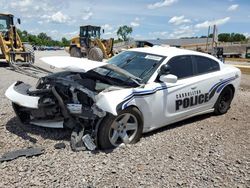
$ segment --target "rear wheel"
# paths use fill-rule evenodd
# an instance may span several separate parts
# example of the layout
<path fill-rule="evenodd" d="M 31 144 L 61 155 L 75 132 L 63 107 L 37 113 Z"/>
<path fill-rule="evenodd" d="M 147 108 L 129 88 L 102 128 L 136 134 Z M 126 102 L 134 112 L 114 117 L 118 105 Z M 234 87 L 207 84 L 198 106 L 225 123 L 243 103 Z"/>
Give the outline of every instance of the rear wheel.
<path fill-rule="evenodd" d="M 229 109 L 231 104 L 231 102 L 233 98 L 233 90 L 228 86 L 226 87 L 225 87 L 219 96 L 216 103 L 214 109 L 215 107 L 215 109 L 214 113 L 217 115 L 225 114 Z"/>
<path fill-rule="evenodd" d="M 72 47 L 70 50 L 70 56 L 72 57 L 76 57 L 80 58 L 81 57 L 81 53 L 80 49 L 76 47 Z"/>
<path fill-rule="evenodd" d="M 102 61 L 104 57 L 103 53 L 101 49 L 97 47 L 94 47 L 89 50 L 88 59 L 96 61 Z"/>
<path fill-rule="evenodd" d="M 100 126 L 98 133 L 98 139 L 99 145 L 101 149 L 111 149 L 116 147 L 123 143 L 128 144 L 132 144 L 138 142 L 140 138 L 142 133 L 143 123 L 141 116 L 141 114 L 139 110 L 135 108 L 129 108 L 124 110 L 116 116 L 109 115 L 105 118 Z"/>

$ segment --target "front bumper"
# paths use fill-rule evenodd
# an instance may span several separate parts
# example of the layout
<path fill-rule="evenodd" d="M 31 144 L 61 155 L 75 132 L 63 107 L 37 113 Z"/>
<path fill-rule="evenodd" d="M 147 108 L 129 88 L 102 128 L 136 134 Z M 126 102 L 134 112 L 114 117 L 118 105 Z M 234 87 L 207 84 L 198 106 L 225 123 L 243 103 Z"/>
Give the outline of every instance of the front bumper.
<path fill-rule="evenodd" d="M 40 98 L 40 97 L 35 96 L 31 96 L 27 94 L 27 91 L 32 87 L 29 85 L 25 84 L 22 82 L 15 82 L 6 90 L 5 95 L 6 97 L 14 103 L 20 106 L 34 109 L 38 109 L 38 102 Z"/>
<path fill-rule="evenodd" d="M 31 117 L 31 111 L 38 110 L 39 107 L 38 104 L 40 97 L 36 96 L 32 96 L 28 94 L 28 92 L 31 87 L 31 86 L 22 82 L 15 82 L 6 90 L 5 95 L 13 104 L 13 108 L 18 118 L 22 123 L 26 124 L 26 123 L 38 126 L 50 128 L 64 128 L 63 123 L 63 119 L 49 120 L 38 120 Z M 25 110 L 22 109 L 27 109 Z"/>
<path fill-rule="evenodd" d="M 64 102 L 60 96 L 57 92 L 53 86 L 51 90 L 30 90 L 31 86 L 21 82 L 15 82 L 6 90 L 5 94 L 8 99 L 12 101 L 13 108 L 19 120 L 24 124 L 30 124 L 43 127 L 52 128 L 69 128 L 73 129 L 71 137 L 71 146 L 74 151 L 82 150 L 84 144 L 89 150 L 93 150 L 97 147 L 95 143 L 96 141 L 97 130 L 98 126 L 94 127 L 94 126 L 98 118 L 98 125 L 106 113 L 94 105 L 89 108 L 83 107 L 82 108 L 82 104 L 64 104 Z M 58 101 L 58 103 L 54 103 L 54 99 Z M 40 96 L 34 96 L 38 94 Z M 79 130 L 81 133 L 80 135 Z"/>

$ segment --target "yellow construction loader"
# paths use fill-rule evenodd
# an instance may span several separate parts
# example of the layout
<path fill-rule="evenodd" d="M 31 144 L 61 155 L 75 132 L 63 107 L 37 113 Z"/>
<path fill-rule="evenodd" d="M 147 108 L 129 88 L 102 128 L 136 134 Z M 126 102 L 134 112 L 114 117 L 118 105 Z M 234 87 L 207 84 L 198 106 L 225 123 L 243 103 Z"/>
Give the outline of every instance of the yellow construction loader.
<path fill-rule="evenodd" d="M 11 65 L 26 65 L 33 64 L 34 62 L 34 56 L 33 49 L 23 44 L 17 32 L 16 26 L 14 24 L 14 16 L 10 14 L 4 14 L 0 13 L 0 47 L 1 51 L 0 55 L 0 59 L 4 60 L 4 62 L 8 63 Z M 20 19 L 16 19 L 19 24 L 21 23 Z"/>
<path fill-rule="evenodd" d="M 89 59 L 97 61 L 102 61 L 103 59 L 107 59 L 113 56 L 113 47 L 114 39 L 112 38 L 106 40 L 100 38 L 101 32 L 101 27 L 97 26 L 85 25 L 87 26 L 81 26 L 80 28 L 80 32 L 79 36 L 77 36 L 71 39 L 70 48 L 69 46 L 68 51 L 72 57 L 86 57 Z M 104 34 L 104 29 L 103 32 Z"/>
<path fill-rule="evenodd" d="M 27 75 L 38 79 L 44 75 L 50 74 L 52 72 L 50 71 L 34 65 L 35 58 L 34 53 L 34 51 L 31 45 L 25 44 L 22 42 L 17 32 L 16 26 L 14 24 L 14 16 L 10 14 L 4 14 L 0 13 L 0 57 L 1 63 L 6 63 L 10 65 L 11 69 L 19 73 Z M 21 23 L 20 19 L 16 19 L 19 24 Z"/>

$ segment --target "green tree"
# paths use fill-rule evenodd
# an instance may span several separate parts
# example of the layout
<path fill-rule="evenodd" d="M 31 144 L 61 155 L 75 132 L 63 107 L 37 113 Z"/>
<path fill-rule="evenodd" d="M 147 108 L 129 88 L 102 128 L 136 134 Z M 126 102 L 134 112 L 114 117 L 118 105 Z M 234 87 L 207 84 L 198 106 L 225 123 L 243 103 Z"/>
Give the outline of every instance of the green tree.
<path fill-rule="evenodd" d="M 63 37 L 61 41 L 55 40 L 54 40 L 49 36 L 45 33 L 40 33 L 37 35 L 33 35 L 24 30 L 25 31 L 22 31 L 18 29 L 17 31 L 23 43 L 24 42 L 28 42 L 33 45 L 42 46 L 68 46 L 70 43 L 71 42 L 64 37 Z"/>
<path fill-rule="evenodd" d="M 246 38 L 243 34 L 235 33 L 222 33 L 218 35 L 218 40 L 222 42 L 236 42 L 245 41 L 246 39 Z"/>
<path fill-rule="evenodd" d="M 231 38 L 230 34 L 228 33 L 220 33 L 218 36 L 218 40 L 221 42 L 230 42 Z"/>
<path fill-rule="evenodd" d="M 47 36 L 47 34 L 42 32 L 43 33 L 39 33 L 37 37 L 41 39 L 42 40 L 47 41 L 51 41 L 52 40 L 51 37 Z"/>
<path fill-rule="evenodd" d="M 26 42 L 28 42 L 28 35 L 27 31 L 23 30 L 25 31 L 22 31 L 18 29 L 17 28 L 17 32 L 19 36 L 21 39 L 21 41 Z"/>
<path fill-rule="evenodd" d="M 64 46 L 69 46 L 70 45 L 70 41 L 68 40 L 64 37 L 63 37 L 61 41 L 61 45 Z"/>
<path fill-rule="evenodd" d="M 133 31 L 132 27 L 126 26 L 128 25 L 122 25 L 124 26 L 120 26 L 117 32 L 118 39 L 119 38 L 120 38 L 124 41 L 128 41 L 129 37 L 128 37 Z"/>
<path fill-rule="evenodd" d="M 232 33 L 233 35 L 231 37 L 233 42 L 238 42 L 247 40 L 246 39 L 246 37 L 242 34 L 236 33 Z"/>
<path fill-rule="evenodd" d="M 213 38 L 213 34 L 209 34 L 209 38 Z"/>

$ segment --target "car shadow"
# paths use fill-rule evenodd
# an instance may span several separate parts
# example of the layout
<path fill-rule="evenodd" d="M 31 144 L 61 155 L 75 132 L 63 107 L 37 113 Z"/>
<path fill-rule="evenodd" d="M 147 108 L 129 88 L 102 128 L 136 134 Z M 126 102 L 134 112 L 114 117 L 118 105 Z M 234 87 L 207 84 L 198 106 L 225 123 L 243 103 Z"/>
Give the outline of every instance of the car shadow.
<path fill-rule="evenodd" d="M 180 121 L 179 122 L 168 125 L 165 126 L 160 128 L 147 133 L 145 133 L 144 132 L 143 137 L 149 137 L 160 132 L 166 131 L 169 130 L 180 127 L 185 125 L 186 126 L 190 125 L 192 123 L 196 122 L 201 121 L 210 117 L 213 116 L 213 113 L 209 113 L 209 114 L 198 115 L 198 116 L 193 117 Z"/>
<path fill-rule="evenodd" d="M 66 141 L 70 142 L 70 139 L 72 130 L 68 129 L 55 129 L 36 126 L 27 124 L 21 124 L 17 117 L 14 117 L 8 121 L 6 125 L 6 129 L 10 132 L 25 140 L 27 140 L 33 143 L 37 143 L 37 139 L 33 136 L 31 135 L 36 135 L 40 136 L 45 139 L 47 139 L 59 141 Z M 210 117 L 214 114 L 211 113 L 210 114 L 206 114 L 193 117 L 176 123 L 171 124 L 155 130 L 148 133 L 145 133 L 141 136 L 145 137 L 149 137 L 153 135 L 158 133 L 176 128 L 183 126 L 187 126 L 195 122 L 201 121 Z M 114 149 L 104 150 L 97 149 L 97 150 L 92 151 L 93 154 L 102 153 L 112 153 Z"/>
<path fill-rule="evenodd" d="M 67 129 L 54 129 L 36 126 L 27 124 L 23 124 L 19 121 L 17 117 L 14 117 L 8 121 L 6 125 L 6 129 L 10 132 L 25 140 L 27 140 L 33 143 L 37 143 L 37 139 L 33 136 L 31 135 L 38 135 L 45 139 L 57 140 L 66 141 L 70 141 L 71 130 Z"/>

